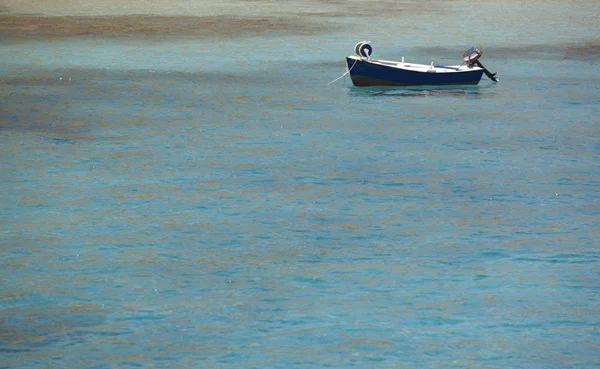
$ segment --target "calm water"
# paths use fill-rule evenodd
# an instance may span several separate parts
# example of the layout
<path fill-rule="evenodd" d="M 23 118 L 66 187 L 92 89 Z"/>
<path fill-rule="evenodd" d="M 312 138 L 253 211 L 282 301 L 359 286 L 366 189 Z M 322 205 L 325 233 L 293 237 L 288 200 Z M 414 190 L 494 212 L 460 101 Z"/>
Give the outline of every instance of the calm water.
<path fill-rule="evenodd" d="M 0 65 L 0 270 L 0 368 L 600 368 L 600 111 L 599 32 L 594 20 L 600 5 L 591 1 L 483 3 L 477 7 L 456 0 L 379 16 L 368 7 L 320 19 L 336 26 L 311 36 L 266 34 L 257 37 L 205 38 L 176 37 L 168 40 L 83 38 L 2 43 Z M 437 89 L 353 88 L 348 79 L 326 85 L 344 72 L 344 59 L 362 39 L 371 39 L 377 57 L 418 62 L 456 63 L 466 47 L 476 44 L 484 49 L 483 63 L 502 78 L 498 85 L 484 79 L 478 87 Z M 374 9 L 395 5 L 379 2 Z"/>

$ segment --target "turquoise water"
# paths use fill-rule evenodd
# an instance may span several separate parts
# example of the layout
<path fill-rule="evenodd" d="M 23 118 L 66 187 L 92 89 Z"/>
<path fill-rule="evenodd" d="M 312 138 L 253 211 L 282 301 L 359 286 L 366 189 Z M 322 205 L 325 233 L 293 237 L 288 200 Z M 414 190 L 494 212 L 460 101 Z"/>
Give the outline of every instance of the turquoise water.
<path fill-rule="evenodd" d="M 466 16 L 472 30 L 460 23 L 462 2 L 447 2 L 448 9 L 425 9 L 381 17 L 365 11 L 361 19 L 349 14 L 323 19 L 338 26 L 311 36 L 250 35 L 228 39 L 173 38 L 168 40 L 83 38 L 18 42 L 2 43 L 0 119 L 0 267 L 0 368 L 600 368 L 600 171 L 600 85 L 598 31 L 593 19 L 600 6 L 593 2 L 542 2 L 481 5 Z M 362 39 L 372 39 L 376 57 L 411 61 L 456 63 L 465 48 L 477 43 L 484 51 L 483 64 L 501 76 L 499 85 L 484 79 L 478 87 L 434 89 L 354 88 L 347 79 L 327 84 L 344 73 L 344 59 Z"/>

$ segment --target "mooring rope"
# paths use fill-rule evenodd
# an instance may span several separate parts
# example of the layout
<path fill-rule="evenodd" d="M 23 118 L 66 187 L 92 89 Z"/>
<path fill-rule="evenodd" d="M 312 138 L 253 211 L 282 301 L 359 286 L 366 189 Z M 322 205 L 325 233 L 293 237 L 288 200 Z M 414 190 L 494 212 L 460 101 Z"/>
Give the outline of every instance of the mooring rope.
<path fill-rule="evenodd" d="M 355 65 L 358 60 L 359 59 L 355 59 L 355 60 L 352 66 L 348 69 L 347 69 L 345 73 L 336 79 L 328 83 L 327 85 L 329 85 L 339 80 L 349 74 L 352 69 Z"/>

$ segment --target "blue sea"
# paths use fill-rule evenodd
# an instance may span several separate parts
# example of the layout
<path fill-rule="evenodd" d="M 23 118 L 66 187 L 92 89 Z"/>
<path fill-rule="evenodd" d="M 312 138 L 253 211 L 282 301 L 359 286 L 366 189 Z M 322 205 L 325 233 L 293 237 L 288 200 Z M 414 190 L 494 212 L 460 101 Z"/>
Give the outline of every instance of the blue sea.
<path fill-rule="evenodd" d="M 221 35 L 152 37 L 67 37 L 0 40 L 0 368 L 222 368 L 347 368 L 592 369 L 600 366 L 600 32 L 597 25 L 600 3 L 595 1 L 308 2 L 280 10 L 287 19 L 310 18 L 315 23 L 301 32 L 272 30 Z M 372 40 L 373 57 L 419 63 L 459 64 L 466 48 L 478 45 L 483 51 L 482 63 L 501 78 L 497 85 L 484 77 L 478 86 L 457 88 L 356 88 L 347 77 L 329 84 L 345 72 L 344 58 L 363 40 Z M 266 10 L 278 3 L 257 1 Z M 269 15 L 251 13 L 267 22 Z"/>

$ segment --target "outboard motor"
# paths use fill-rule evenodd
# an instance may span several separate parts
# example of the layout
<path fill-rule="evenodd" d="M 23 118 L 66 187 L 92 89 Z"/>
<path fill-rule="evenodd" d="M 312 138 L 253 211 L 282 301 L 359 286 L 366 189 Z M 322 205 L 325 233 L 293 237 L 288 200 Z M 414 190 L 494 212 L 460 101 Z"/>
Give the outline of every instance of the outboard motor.
<path fill-rule="evenodd" d="M 373 49 L 371 45 L 369 43 L 372 41 L 362 41 L 355 45 L 355 52 L 359 57 L 369 59 L 372 54 Z"/>
<path fill-rule="evenodd" d="M 481 57 L 483 53 L 479 48 L 475 47 L 470 47 L 463 55 L 463 59 L 469 68 L 473 68 L 475 66 L 482 68 L 484 72 L 488 78 L 495 82 L 499 82 L 499 77 L 496 76 L 496 73 L 491 73 L 479 62 L 479 58 Z"/>
<path fill-rule="evenodd" d="M 479 48 L 475 47 L 471 47 L 464 53 L 463 54 L 463 59 L 466 64 L 470 67 L 472 67 L 477 64 L 476 63 L 478 59 L 482 56 L 482 52 Z"/>

